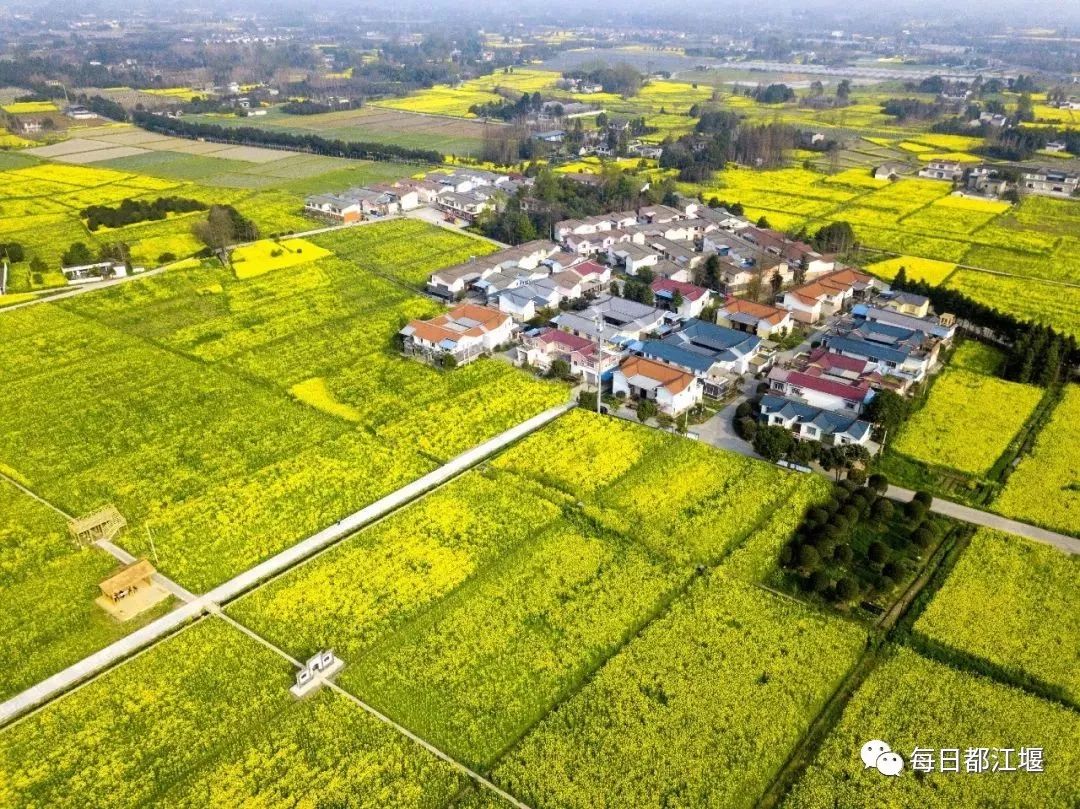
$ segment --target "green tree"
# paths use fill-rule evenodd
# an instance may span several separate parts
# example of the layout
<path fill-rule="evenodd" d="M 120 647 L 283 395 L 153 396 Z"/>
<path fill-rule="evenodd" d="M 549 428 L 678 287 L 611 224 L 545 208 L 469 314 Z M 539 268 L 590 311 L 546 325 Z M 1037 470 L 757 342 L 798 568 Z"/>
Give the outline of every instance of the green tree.
<path fill-rule="evenodd" d="M 643 397 L 638 403 L 636 410 L 636 415 L 639 421 L 643 423 L 657 415 L 659 411 L 655 401 Z"/>
<path fill-rule="evenodd" d="M 571 375 L 571 367 L 568 361 L 560 358 L 552 361 L 549 368 L 549 374 L 552 378 L 559 379 L 569 379 Z"/>
<path fill-rule="evenodd" d="M 790 452 L 796 440 L 788 430 L 782 427 L 773 425 L 760 426 L 753 439 L 753 445 L 756 452 L 763 457 L 771 461 L 776 462 Z"/>
<path fill-rule="evenodd" d="M 844 602 L 849 602 L 855 598 L 859 592 L 858 584 L 850 577 L 846 576 L 840 579 L 836 584 L 835 592 L 838 600 Z"/>
<path fill-rule="evenodd" d="M 877 392 L 865 409 L 863 413 L 864 418 L 879 426 L 889 434 L 893 433 L 901 426 L 908 416 L 909 410 L 908 401 L 898 394 L 890 390 L 882 390 Z"/>
<path fill-rule="evenodd" d="M 77 266 L 89 264 L 94 261 L 94 255 L 84 242 L 75 242 L 65 251 L 61 258 L 61 262 L 63 266 Z"/>
<path fill-rule="evenodd" d="M 867 549 L 867 557 L 869 561 L 875 564 L 882 564 L 888 559 L 889 553 L 887 546 L 879 540 L 874 540 L 869 545 Z"/>
<path fill-rule="evenodd" d="M 798 563 L 800 567 L 809 570 L 814 570 L 818 568 L 821 562 L 819 554 L 816 548 L 808 544 L 804 544 L 799 548 L 798 555 Z"/>
<path fill-rule="evenodd" d="M 886 522 L 891 519 L 894 513 L 894 507 L 892 502 L 886 498 L 882 498 L 875 502 L 871 509 L 871 516 L 874 521 L 880 524 Z"/>

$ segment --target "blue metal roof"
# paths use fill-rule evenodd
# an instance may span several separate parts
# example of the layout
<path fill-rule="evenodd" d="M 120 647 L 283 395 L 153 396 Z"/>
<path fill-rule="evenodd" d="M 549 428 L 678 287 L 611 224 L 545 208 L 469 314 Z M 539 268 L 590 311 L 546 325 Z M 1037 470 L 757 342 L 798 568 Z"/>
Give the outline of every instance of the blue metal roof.
<path fill-rule="evenodd" d="M 891 347 L 859 339 L 832 335 L 825 338 L 826 345 L 834 351 L 838 353 L 868 358 L 874 361 L 884 361 L 893 362 L 898 365 L 902 364 L 907 360 L 911 349 Z"/>
<path fill-rule="evenodd" d="M 811 424 L 816 427 L 824 434 L 830 435 L 838 433 L 849 435 L 859 441 L 871 431 L 871 425 L 867 422 L 846 414 L 815 407 L 803 402 L 767 393 L 761 400 L 762 412 L 769 414 L 776 413 L 787 419 L 794 417 L 800 422 Z"/>
<path fill-rule="evenodd" d="M 664 340 L 669 343 L 681 345 L 691 350 L 705 350 L 719 353 L 732 349 L 738 349 L 737 353 L 743 355 L 752 352 L 762 341 L 755 335 L 692 318 L 687 321 L 682 329 Z M 688 343 L 695 347 L 691 349 Z"/>
<path fill-rule="evenodd" d="M 716 360 L 709 356 L 687 350 L 681 347 L 663 341 L 647 340 L 642 343 L 639 351 L 648 358 L 662 360 L 700 372 L 706 372 Z"/>
<path fill-rule="evenodd" d="M 878 334 L 893 338 L 899 341 L 903 341 L 919 337 L 919 333 L 913 329 L 907 328 L 881 321 L 869 321 L 868 320 L 860 323 L 855 329 L 862 334 Z"/>

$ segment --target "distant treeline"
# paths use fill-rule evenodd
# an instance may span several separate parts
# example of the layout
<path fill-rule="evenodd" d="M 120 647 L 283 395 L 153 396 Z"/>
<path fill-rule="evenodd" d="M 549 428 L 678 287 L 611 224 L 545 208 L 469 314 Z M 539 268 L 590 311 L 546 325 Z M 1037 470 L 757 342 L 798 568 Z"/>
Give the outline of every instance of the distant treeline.
<path fill-rule="evenodd" d="M 350 99 L 346 102 L 333 104 L 308 100 L 290 101 L 280 106 L 280 110 L 285 113 L 296 115 L 313 115 L 362 107 L 362 101 L 358 99 Z"/>
<path fill-rule="evenodd" d="M 566 79 L 593 82 L 601 85 L 604 92 L 626 96 L 636 95 L 641 89 L 644 77 L 637 69 L 627 63 L 620 63 L 610 67 L 596 67 L 592 69 L 580 69 L 564 71 L 562 75 Z"/>
<path fill-rule="evenodd" d="M 133 121 L 142 128 L 168 135 L 244 145 L 274 147 L 344 158 L 374 160 L 397 160 L 432 163 L 442 163 L 443 155 L 434 150 L 415 149 L 395 145 L 356 141 L 331 140 L 314 134 L 297 134 L 281 131 L 274 131 L 247 126 L 229 127 L 213 124 L 191 122 L 155 115 L 137 110 L 133 115 Z"/>
<path fill-rule="evenodd" d="M 103 117 L 120 122 L 124 122 L 128 121 L 129 117 L 124 107 L 117 102 L 99 95 L 92 96 L 80 96 L 80 102 L 89 110 Z"/>
<path fill-rule="evenodd" d="M 151 202 L 135 199 L 124 199 L 118 207 L 96 205 L 87 207 L 81 211 L 81 215 L 87 219 L 87 227 L 92 232 L 102 227 L 116 228 L 144 221 L 154 221 L 166 219 L 169 212 L 185 213 L 207 209 L 207 205 L 197 200 L 179 197 L 161 197 Z"/>
<path fill-rule="evenodd" d="M 1066 369 L 1080 363 L 1080 354 L 1075 336 L 1058 332 L 1046 325 L 1023 320 L 976 301 L 957 291 L 919 281 L 909 281 L 902 269 L 890 284 L 893 288 L 911 291 L 928 297 L 936 311 L 949 313 L 976 326 L 990 330 L 1010 346 L 1001 376 L 1012 381 L 1045 386 L 1056 382 L 1062 378 Z"/>
<path fill-rule="evenodd" d="M 796 131 L 793 127 L 782 124 L 748 124 L 735 114 L 724 111 L 711 111 L 703 114 L 699 120 L 694 134 L 686 135 L 671 143 L 665 142 L 664 151 L 660 159 L 660 168 L 674 168 L 679 170 L 679 179 L 686 182 L 699 182 L 709 178 L 714 171 L 723 169 L 729 161 L 758 168 L 774 168 L 783 164 L 787 153 L 795 146 Z"/>

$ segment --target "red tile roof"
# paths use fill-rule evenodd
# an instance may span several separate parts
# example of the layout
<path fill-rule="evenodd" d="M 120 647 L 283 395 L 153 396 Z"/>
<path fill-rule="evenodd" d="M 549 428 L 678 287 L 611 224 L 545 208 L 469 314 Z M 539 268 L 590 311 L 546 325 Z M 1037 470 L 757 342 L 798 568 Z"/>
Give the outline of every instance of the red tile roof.
<path fill-rule="evenodd" d="M 445 339 L 456 341 L 463 336 L 479 337 L 500 327 L 509 319 L 509 315 L 487 307 L 465 303 L 448 312 L 429 320 L 414 320 L 410 322 L 414 336 L 432 343 L 437 343 Z M 464 326 L 464 320 L 474 321 L 476 325 Z M 458 328 L 449 328 L 455 324 Z"/>
<path fill-rule="evenodd" d="M 773 306 L 735 297 L 728 297 L 722 310 L 728 313 L 743 313 L 768 322 L 773 325 L 783 321 L 789 314 L 787 311 Z"/>
<path fill-rule="evenodd" d="M 571 351 L 586 351 L 591 348 L 596 347 L 594 343 L 587 339 L 571 333 L 548 327 L 543 330 L 538 336 L 541 341 L 547 343 L 555 343 L 562 346 Z"/>
<path fill-rule="evenodd" d="M 780 378 L 790 384 L 846 399 L 860 401 L 864 399 L 870 388 L 868 382 L 862 381 L 855 384 L 850 384 L 839 381 L 816 376 L 792 370 L 777 369 L 776 378 Z"/>
<path fill-rule="evenodd" d="M 637 356 L 633 356 L 626 359 L 620 366 L 620 371 L 628 378 L 638 375 L 651 379 L 662 385 L 672 394 L 676 394 L 687 388 L 694 380 L 695 376 L 666 363 L 651 360 Z"/>
<path fill-rule="evenodd" d="M 836 369 L 858 373 L 862 373 L 870 363 L 868 361 L 831 352 L 822 346 L 812 352 L 809 357 L 809 362 L 825 370 Z"/>
<path fill-rule="evenodd" d="M 652 292 L 657 293 L 663 291 L 671 292 L 678 291 L 683 298 L 688 300 L 695 301 L 708 294 L 708 290 L 690 283 L 677 281 L 667 278 L 657 278 L 652 282 L 651 286 Z"/>

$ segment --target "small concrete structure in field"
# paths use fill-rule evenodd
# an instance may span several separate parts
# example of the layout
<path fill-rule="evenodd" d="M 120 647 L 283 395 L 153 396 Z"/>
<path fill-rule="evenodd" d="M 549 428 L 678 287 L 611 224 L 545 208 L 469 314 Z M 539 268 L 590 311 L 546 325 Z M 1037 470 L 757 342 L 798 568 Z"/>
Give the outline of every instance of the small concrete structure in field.
<path fill-rule="evenodd" d="M 119 621 L 126 621 L 169 598 L 169 592 L 152 580 L 156 570 L 148 560 L 143 559 L 130 564 L 100 583 L 101 594 L 94 602 Z"/>
<path fill-rule="evenodd" d="M 117 537 L 127 525 L 126 520 L 114 505 L 108 505 L 84 517 L 73 518 L 68 521 L 68 529 L 72 537 L 80 546 L 101 540 L 111 541 Z"/>
<path fill-rule="evenodd" d="M 330 678 L 340 671 L 344 665 L 344 661 L 337 659 L 332 650 L 321 650 L 311 657 L 296 673 L 296 684 L 289 689 L 293 696 L 299 699 L 316 690 Z"/>

